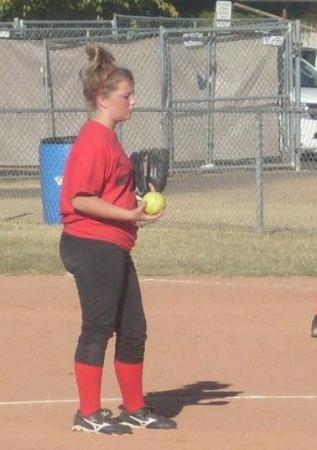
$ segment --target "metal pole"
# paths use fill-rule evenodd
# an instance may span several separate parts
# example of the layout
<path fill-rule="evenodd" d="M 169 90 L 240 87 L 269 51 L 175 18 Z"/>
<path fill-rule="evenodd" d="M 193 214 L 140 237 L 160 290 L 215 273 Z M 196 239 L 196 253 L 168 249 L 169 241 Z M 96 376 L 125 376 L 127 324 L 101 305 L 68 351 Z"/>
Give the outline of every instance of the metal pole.
<path fill-rule="evenodd" d="M 44 77 L 46 97 L 47 103 L 47 107 L 50 111 L 51 123 L 50 122 L 51 128 L 51 136 L 56 138 L 56 129 L 54 109 L 54 102 L 53 87 L 51 74 L 50 63 L 49 52 L 46 39 L 42 42 L 44 43 Z"/>
<path fill-rule="evenodd" d="M 293 107 L 295 103 L 294 70 L 294 49 L 293 45 L 294 43 L 294 39 L 293 24 L 290 22 L 289 27 L 287 34 L 288 38 L 288 54 L 287 58 L 288 62 L 287 72 L 288 80 L 288 90 L 287 95 L 291 100 L 290 102 L 292 106 L 291 112 L 287 113 L 288 133 L 288 137 L 287 142 L 289 143 L 290 161 L 291 167 L 294 168 L 296 167 L 296 154 L 295 131 L 295 122 L 294 109 Z"/>
<path fill-rule="evenodd" d="M 255 166 L 256 166 L 256 218 L 257 216 L 256 231 L 262 235 L 264 232 L 264 200 L 263 177 L 263 120 L 262 116 L 259 112 L 256 116 L 256 138 L 257 146 Z"/>
<path fill-rule="evenodd" d="M 237 2 L 235 2 L 233 3 L 233 8 L 238 8 L 246 11 L 255 13 L 260 15 L 266 17 L 277 19 L 282 19 L 282 17 L 269 13 L 263 11 Z"/>
<path fill-rule="evenodd" d="M 301 117 L 300 113 L 301 103 L 301 28 L 300 21 L 296 19 L 295 24 L 295 44 L 295 106 L 295 141 L 296 163 L 296 169 L 298 172 L 301 168 Z"/>
<path fill-rule="evenodd" d="M 116 37 L 118 33 L 118 25 L 117 16 L 115 13 L 113 16 L 113 20 L 111 20 L 112 34 L 113 37 Z"/>
<path fill-rule="evenodd" d="M 170 170 L 172 172 L 175 164 L 174 133 L 173 108 L 171 70 L 172 72 L 171 63 L 171 59 L 170 48 L 168 44 L 168 34 L 165 28 L 160 26 L 160 41 L 161 63 L 161 92 L 162 106 L 166 111 L 164 115 L 165 120 L 163 121 L 164 127 L 164 136 L 167 147 L 170 153 Z"/>
<path fill-rule="evenodd" d="M 113 28 L 117 29 L 118 27 L 117 15 L 115 12 L 113 15 L 113 21 L 112 19 L 113 27 Z"/>
<path fill-rule="evenodd" d="M 161 96 L 162 118 L 162 136 L 163 146 L 168 149 L 168 138 L 167 119 L 167 115 L 164 111 L 167 105 L 167 97 L 166 74 L 166 61 L 165 54 L 164 33 L 164 29 L 161 25 L 159 29 L 160 31 L 159 39 L 160 53 L 160 66 L 161 88 Z"/>
<path fill-rule="evenodd" d="M 208 78 L 208 92 L 207 90 L 208 100 L 215 97 L 216 71 L 216 33 L 213 33 L 210 37 L 208 43 L 208 72 L 207 76 Z M 213 165 L 214 155 L 214 116 L 215 102 L 208 101 L 208 114 L 207 137 L 207 150 L 205 156 L 205 164 L 209 165 Z"/>

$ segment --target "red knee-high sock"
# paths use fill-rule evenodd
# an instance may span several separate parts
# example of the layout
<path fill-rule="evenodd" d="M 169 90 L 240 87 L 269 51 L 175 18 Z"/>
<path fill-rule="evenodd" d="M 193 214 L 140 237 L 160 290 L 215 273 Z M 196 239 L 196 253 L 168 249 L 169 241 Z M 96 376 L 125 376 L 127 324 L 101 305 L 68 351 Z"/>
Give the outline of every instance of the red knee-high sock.
<path fill-rule="evenodd" d="M 116 374 L 122 395 L 125 409 L 130 412 L 133 412 L 143 407 L 144 405 L 144 401 L 142 381 L 143 377 L 143 363 L 127 363 L 120 361 L 116 360 L 114 362 Z"/>
<path fill-rule="evenodd" d="M 80 408 L 82 415 L 87 416 L 95 412 L 101 408 L 101 386 L 103 367 L 96 366 L 83 364 L 81 363 L 75 362 L 75 373 L 79 395 L 80 403 Z"/>

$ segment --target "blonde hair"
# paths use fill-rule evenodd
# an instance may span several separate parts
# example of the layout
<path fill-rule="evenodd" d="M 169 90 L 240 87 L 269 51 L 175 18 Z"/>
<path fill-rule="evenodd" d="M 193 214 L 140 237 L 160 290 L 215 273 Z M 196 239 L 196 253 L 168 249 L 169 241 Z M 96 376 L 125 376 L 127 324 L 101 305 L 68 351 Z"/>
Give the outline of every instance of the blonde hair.
<path fill-rule="evenodd" d="M 134 84 L 133 73 L 127 69 L 119 67 L 115 64 L 115 59 L 109 51 L 100 46 L 90 46 L 86 48 L 86 53 L 88 57 L 88 65 L 80 71 L 80 75 L 83 85 L 83 93 L 87 101 L 92 107 L 96 107 L 96 99 L 98 95 L 106 97 L 117 88 L 118 84 L 122 81 L 127 80 Z"/>

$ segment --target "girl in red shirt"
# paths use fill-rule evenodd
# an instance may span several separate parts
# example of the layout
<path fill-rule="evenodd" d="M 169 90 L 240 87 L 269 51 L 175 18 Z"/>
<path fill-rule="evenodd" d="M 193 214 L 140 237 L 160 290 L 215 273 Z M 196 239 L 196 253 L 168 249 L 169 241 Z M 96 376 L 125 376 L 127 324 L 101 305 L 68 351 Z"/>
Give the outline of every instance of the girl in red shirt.
<path fill-rule="evenodd" d="M 73 274 L 79 295 L 82 312 L 82 326 L 75 354 L 75 372 L 80 402 L 80 408 L 75 415 L 73 430 L 112 434 L 131 433 L 131 428 L 138 427 L 161 429 L 176 428 L 174 420 L 158 415 L 151 406 L 145 405 L 142 384 L 143 363 L 146 334 L 146 324 L 138 279 L 130 253 L 136 239 L 137 221 L 150 221 L 158 219 L 161 213 L 151 217 L 144 212 L 145 204 L 137 205 L 133 167 L 127 155 L 122 148 L 115 132 L 116 124 L 129 119 L 135 104 L 134 83 L 133 75 L 129 70 L 116 66 L 113 56 L 102 47 L 87 47 L 88 65 L 81 73 L 84 96 L 93 109 L 93 115 L 83 126 L 71 150 L 64 174 L 61 202 L 61 213 L 64 227 L 60 243 L 60 254 L 66 270 Z M 123 410 L 119 417 L 113 419 L 111 410 L 101 408 L 101 384 L 105 354 L 108 341 L 115 332 L 116 338 L 114 367 L 123 398 Z"/>

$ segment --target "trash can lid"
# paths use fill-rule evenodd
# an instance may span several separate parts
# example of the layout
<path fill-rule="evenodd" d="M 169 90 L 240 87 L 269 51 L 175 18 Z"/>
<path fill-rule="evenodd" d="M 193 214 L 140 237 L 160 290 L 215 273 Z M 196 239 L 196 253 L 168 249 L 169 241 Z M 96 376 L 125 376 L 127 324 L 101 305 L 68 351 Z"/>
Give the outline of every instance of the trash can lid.
<path fill-rule="evenodd" d="M 63 137 L 52 137 L 41 139 L 41 144 L 67 144 L 75 142 L 76 136 L 65 136 Z"/>

